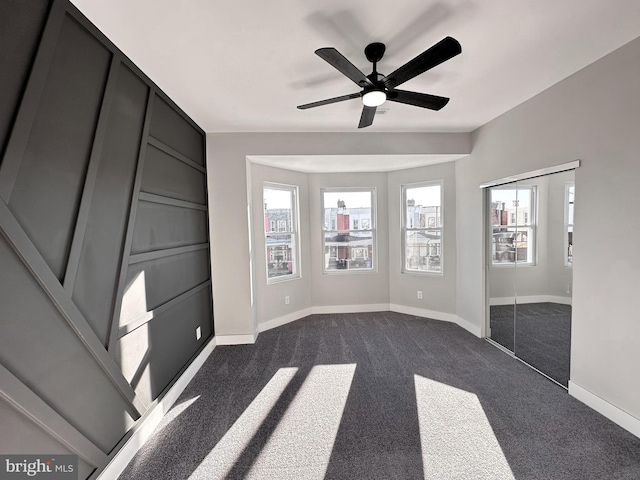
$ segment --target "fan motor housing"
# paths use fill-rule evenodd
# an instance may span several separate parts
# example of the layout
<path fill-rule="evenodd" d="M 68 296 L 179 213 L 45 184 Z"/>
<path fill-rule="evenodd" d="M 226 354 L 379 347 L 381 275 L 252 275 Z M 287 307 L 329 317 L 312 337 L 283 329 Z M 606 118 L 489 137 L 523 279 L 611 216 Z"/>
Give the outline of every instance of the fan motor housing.
<path fill-rule="evenodd" d="M 385 44 L 379 42 L 375 42 L 366 46 L 364 52 L 367 59 L 371 62 L 375 63 L 381 60 L 385 52 L 386 48 Z"/>

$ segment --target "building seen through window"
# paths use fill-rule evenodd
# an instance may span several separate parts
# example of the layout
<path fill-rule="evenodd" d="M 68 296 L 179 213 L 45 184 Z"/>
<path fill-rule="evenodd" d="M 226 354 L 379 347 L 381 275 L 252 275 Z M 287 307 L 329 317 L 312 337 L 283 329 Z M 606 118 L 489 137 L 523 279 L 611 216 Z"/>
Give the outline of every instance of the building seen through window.
<path fill-rule="evenodd" d="M 336 272 L 352 270 L 366 271 L 374 269 L 374 242 L 375 234 L 374 193 L 373 189 L 331 190 L 327 189 L 322 191 L 323 210 L 324 214 L 323 230 L 324 272 Z"/>
<path fill-rule="evenodd" d="M 297 188 L 293 186 L 265 184 L 263 191 L 265 241 L 267 268 L 267 282 L 288 278 L 294 278 L 299 276 L 298 260 L 299 256 L 297 234 L 298 230 L 297 221 Z"/>
<path fill-rule="evenodd" d="M 574 183 L 567 183 L 565 187 L 565 248 L 566 253 L 565 260 L 565 266 L 572 266 L 573 262 L 573 238 L 574 216 L 575 194 L 575 187 Z"/>
<path fill-rule="evenodd" d="M 443 226 L 442 203 L 442 186 L 440 182 L 431 182 L 423 184 L 403 186 L 402 192 L 404 209 L 403 222 L 403 272 L 409 272 L 442 274 L 442 248 Z"/>
<path fill-rule="evenodd" d="M 536 191 L 534 186 L 510 186 L 502 188 L 495 188 L 491 190 L 490 210 L 492 230 L 492 264 L 512 264 L 517 263 L 534 264 L 535 220 L 534 212 Z"/>

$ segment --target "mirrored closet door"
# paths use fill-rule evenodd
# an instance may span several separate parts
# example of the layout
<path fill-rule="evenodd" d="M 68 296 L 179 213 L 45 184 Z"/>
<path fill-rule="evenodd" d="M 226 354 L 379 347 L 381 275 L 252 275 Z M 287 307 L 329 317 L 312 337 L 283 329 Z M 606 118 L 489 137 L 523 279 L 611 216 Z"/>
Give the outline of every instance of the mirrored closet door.
<path fill-rule="evenodd" d="M 488 301 L 488 338 L 564 387 L 568 387 L 570 359 L 571 313 L 573 246 L 574 170 L 570 170 L 496 185 L 486 189 L 488 210 L 487 214 L 489 238 L 487 243 Z"/>

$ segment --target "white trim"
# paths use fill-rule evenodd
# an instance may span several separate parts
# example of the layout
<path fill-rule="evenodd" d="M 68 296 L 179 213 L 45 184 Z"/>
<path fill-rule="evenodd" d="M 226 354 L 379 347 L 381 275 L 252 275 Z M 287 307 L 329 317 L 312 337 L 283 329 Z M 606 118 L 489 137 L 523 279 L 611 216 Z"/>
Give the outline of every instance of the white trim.
<path fill-rule="evenodd" d="M 313 308 L 307 308 L 273 319 L 258 324 L 258 333 L 268 330 L 287 324 L 313 314 Z"/>
<path fill-rule="evenodd" d="M 635 436 L 640 437 L 640 419 L 637 418 L 582 387 L 569 380 L 569 394 L 609 419 L 618 425 L 627 430 Z"/>
<path fill-rule="evenodd" d="M 349 313 L 374 312 L 380 312 L 389 311 L 454 323 L 466 330 L 478 338 L 482 338 L 480 327 L 454 314 L 396 304 L 384 304 L 346 305 L 320 306 L 311 307 L 263 322 L 258 325 L 258 333 L 266 331 L 292 322 L 314 314 Z M 227 336 L 224 338 L 235 337 L 244 337 L 242 336 Z M 225 343 L 225 345 L 229 345 L 233 343 Z M 223 344 L 218 341 L 219 345 Z"/>
<path fill-rule="evenodd" d="M 390 304 L 389 309 L 394 312 L 417 316 L 427 318 L 443 321 L 454 323 L 458 323 L 457 322 L 458 317 L 454 314 L 441 312 L 425 309 L 402 305 L 396 304 Z"/>
<path fill-rule="evenodd" d="M 457 317 L 456 323 L 462 328 L 466 330 L 475 336 L 479 338 L 483 338 L 482 335 L 482 331 L 481 326 L 476 325 L 472 323 L 467 320 L 460 317 Z"/>
<path fill-rule="evenodd" d="M 138 451 L 152 435 L 164 416 L 170 409 L 213 351 L 217 344 L 215 336 L 187 368 L 166 393 L 159 402 L 145 413 L 136 423 L 135 430 L 122 447 L 118 450 L 110 461 L 96 479 L 106 480 L 118 478 Z"/>
<path fill-rule="evenodd" d="M 389 303 L 384 303 L 382 304 L 374 304 L 352 305 L 317 306 L 311 308 L 313 314 L 321 314 L 344 313 L 378 312 L 385 311 L 389 311 Z"/>
<path fill-rule="evenodd" d="M 258 333 L 260 333 L 287 324 L 313 314 L 349 313 L 389 311 L 389 304 L 371 304 L 369 305 L 347 305 L 325 306 L 318 306 L 306 308 L 286 315 L 262 322 L 258 326 Z"/>
<path fill-rule="evenodd" d="M 503 305 L 511 305 L 515 303 L 519 304 L 542 303 L 556 303 L 566 305 L 572 305 L 572 297 L 566 297 L 550 295 L 531 295 L 529 296 L 505 297 L 500 297 L 490 298 L 489 304 L 492 306 Z"/>
<path fill-rule="evenodd" d="M 229 345 L 250 344 L 254 344 L 257 338 L 257 334 L 241 334 L 239 335 L 218 335 L 215 337 L 217 345 Z"/>
<path fill-rule="evenodd" d="M 548 167 L 503 178 L 483 183 L 478 187 L 482 188 L 486 188 L 528 179 L 550 174 L 557 173 L 578 168 L 580 165 L 580 160 L 576 160 L 574 161 L 554 166 Z"/>

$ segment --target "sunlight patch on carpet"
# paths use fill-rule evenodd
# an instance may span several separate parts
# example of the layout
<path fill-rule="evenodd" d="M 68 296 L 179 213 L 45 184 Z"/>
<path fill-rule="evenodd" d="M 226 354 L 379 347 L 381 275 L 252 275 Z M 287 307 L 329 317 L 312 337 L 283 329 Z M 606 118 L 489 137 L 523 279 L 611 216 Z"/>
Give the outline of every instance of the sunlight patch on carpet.
<path fill-rule="evenodd" d="M 247 478 L 277 478 L 281 480 L 290 479 L 324 479 L 356 367 L 355 363 L 341 365 L 318 365 L 313 367 L 269 440 L 252 466 Z"/>
<path fill-rule="evenodd" d="M 200 478 L 221 479 L 225 478 L 247 445 L 252 439 L 271 411 L 285 389 L 297 373 L 298 368 L 280 368 L 242 414 L 192 474 L 189 478 Z"/>
<path fill-rule="evenodd" d="M 424 473 L 424 478 L 453 479 L 486 479 L 514 480 L 514 476 L 477 396 L 471 393 L 414 374 Z"/>

